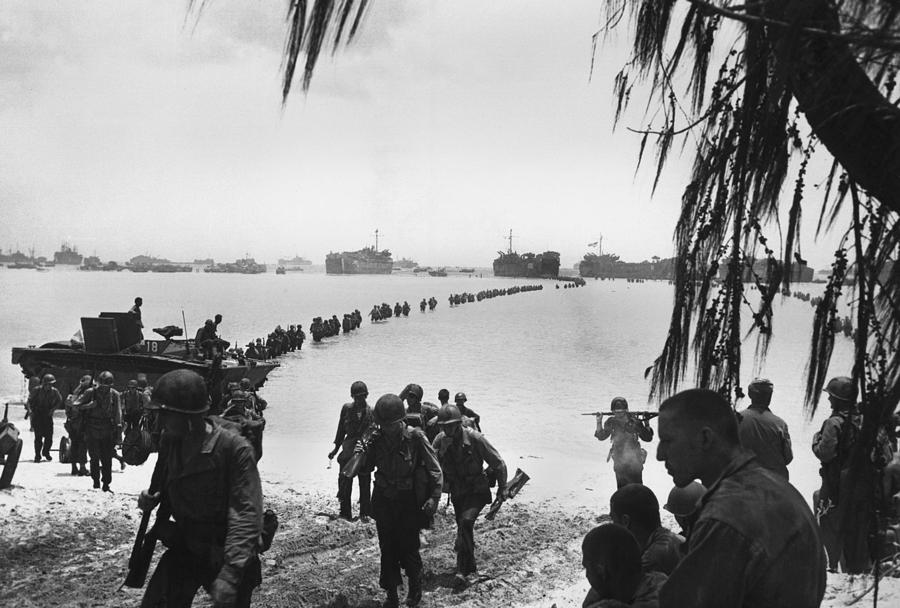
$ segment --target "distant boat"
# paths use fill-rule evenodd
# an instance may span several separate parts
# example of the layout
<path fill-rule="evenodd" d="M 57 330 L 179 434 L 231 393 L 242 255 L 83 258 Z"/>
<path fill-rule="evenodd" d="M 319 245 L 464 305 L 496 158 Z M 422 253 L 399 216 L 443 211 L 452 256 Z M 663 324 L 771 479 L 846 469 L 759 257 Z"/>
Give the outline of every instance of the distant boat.
<path fill-rule="evenodd" d="M 77 248 L 65 242 L 61 246 L 60 250 L 54 253 L 54 263 L 62 265 L 73 265 L 77 266 L 82 263 L 83 257 L 77 250 Z"/>
<path fill-rule="evenodd" d="M 278 259 L 278 265 L 283 267 L 296 266 L 300 266 L 311 265 L 312 262 L 300 256 L 296 255 L 294 257 L 289 259 L 283 258 Z"/>
<path fill-rule="evenodd" d="M 440 277 L 446 277 L 447 275 L 446 271 L 442 268 L 440 269 L 428 271 L 429 276 Z"/>
<path fill-rule="evenodd" d="M 416 262 L 410 259 L 404 257 L 396 262 L 398 268 L 403 269 L 413 269 L 419 266 Z"/>
<path fill-rule="evenodd" d="M 220 264 L 215 264 L 205 268 L 203 272 L 212 273 L 229 273 L 256 274 L 265 273 L 267 269 L 266 264 L 259 264 L 250 256 L 245 258 L 236 260 L 234 263 Z"/>
<path fill-rule="evenodd" d="M 474 268 L 460 268 L 459 271 L 461 273 L 467 273 L 469 274 L 474 273 Z"/>
<path fill-rule="evenodd" d="M 278 266 L 275 271 L 276 276 L 277 275 L 282 275 L 286 274 L 286 268 L 282 266 Z"/>
<path fill-rule="evenodd" d="M 356 251 L 345 251 L 341 253 L 330 253 L 325 257 L 326 274 L 391 274 L 393 267 L 393 260 L 389 250 L 378 250 L 379 231 L 375 230 L 375 247 L 368 246 Z"/>

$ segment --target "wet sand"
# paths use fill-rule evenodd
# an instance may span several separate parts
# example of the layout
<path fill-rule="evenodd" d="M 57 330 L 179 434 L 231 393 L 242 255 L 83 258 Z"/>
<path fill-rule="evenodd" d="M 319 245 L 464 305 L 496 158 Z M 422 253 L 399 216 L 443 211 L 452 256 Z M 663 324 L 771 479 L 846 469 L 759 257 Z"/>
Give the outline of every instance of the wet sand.
<path fill-rule="evenodd" d="M 70 466 L 55 461 L 35 463 L 27 456 L 32 455 L 32 436 L 20 422 L 25 447 L 12 487 L 0 492 L 0 605 L 22 608 L 54 606 L 105 607 L 138 606 L 142 590 L 120 589 L 140 514 L 136 506 L 136 495 L 147 485 L 154 461 L 120 471 L 115 460 L 111 495 L 91 488 L 91 478 L 69 476 Z M 477 557 L 480 567 L 475 583 L 465 590 L 454 589 L 452 579 L 456 559 L 452 549 L 455 530 L 451 507 L 445 511 L 444 501 L 422 552 L 426 575 L 423 606 L 526 606 L 530 608 L 580 606 L 588 587 L 581 570 L 580 540 L 601 516 L 563 496 L 552 499 L 528 500 L 528 485 L 520 497 L 506 504 L 491 523 L 480 518 L 476 526 Z M 262 556 L 264 582 L 254 595 L 254 605 L 275 608 L 294 606 L 379 607 L 384 595 L 378 587 L 378 543 L 374 524 L 332 519 L 338 508 L 333 494 L 313 488 L 295 487 L 263 479 L 266 506 L 278 512 L 281 526 L 270 551 Z M 831 575 L 823 607 L 839 608 L 872 584 L 872 577 L 858 577 L 854 583 L 843 575 Z M 880 602 L 886 606 L 900 601 L 900 579 L 882 580 Z M 209 606 L 208 598 L 201 591 L 194 605 Z M 870 594 L 856 605 L 869 605 Z M 160 545 L 154 559 L 163 553 Z"/>

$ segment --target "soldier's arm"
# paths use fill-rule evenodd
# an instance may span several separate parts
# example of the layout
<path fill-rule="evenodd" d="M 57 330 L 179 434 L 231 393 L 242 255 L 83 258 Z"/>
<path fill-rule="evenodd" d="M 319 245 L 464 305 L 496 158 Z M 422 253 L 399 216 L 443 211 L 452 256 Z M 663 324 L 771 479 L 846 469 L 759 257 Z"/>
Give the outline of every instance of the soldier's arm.
<path fill-rule="evenodd" d="M 94 389 L 91 388 L 86 390 L 75 400 L 74 404 L 78 409 L 83 410 L 93 409 L 96 405 L 96 403 L 93 399 L 94 393 Z"/>
<path fill-rule="evenodd" d="M 230 456 L 232 461 L 228 467 L 228 489 L 229 493 L 227 523 L 227 531 L 224 550 L 224 564 L 218 574 L 218 578 L 235 586 L 239 584 L 249 561 L 258 554 L 263 518 L 263 506 L 261 484 L 252 447 L 246 441 L 240 440 L 233 447 Z"/>
<path fill-rule="evenodd" d="M 478 436 L 472 435 L 475 444 L 481 458 L 496 472 L 498 488 L 503 490 L 507 484 L 508 472 L 504 461 L 497 450 L 494 448 L 487 438 L 479 434 Z"/>
<path fill-rule="evenodd" d="M 827 463 L 834 459 L 837 454 L 837 449 L 840 427 L 833 418 L 830 418 L 823 423 L 822 430 L 814 436 L 812 449 L 815 456 L 823 463 Z"/>
<path fill-rule="evenodd" d="M 613 419 L 607 419 L 604 424 L 602 421 L 602 417 L 598 416 L 597 419 L 597 428 L 594 434 L 597 439 L 602 441 L 608 439 L 612 432 L 612 425 Z"/>
<path fill-rule="evenodd" d="M 782 441 L 782 455 L 784 459 L 785 465 L 789 464 L 793 461 L 792 444 L 790 435 L 786 426 L 783 430 Z"/>
<path fill-rule="evenodd" d="M 644 420 L 638 419 L 638 435 L 641 440 L 648 442 L 653 439 L 653 430 L 648 420 L 644 419 Z"/>
<path fill-rule="evenodd" d="M 439 501 L 441 496 L 443 485 L 443 473 L 434 448 L 423 432 L 419 430 L 416 434 L 420 436 L 420 441 L 421 445 L 420 456 L 428 474 L 432 481 L 430 498 Z"/>
<path fill-rule="evenodd" d="M 336 447 L 341 445 L 345 437 L 344 425 L 344 421 L 346 409 L 345 407 L 342 407 L 339 417 L 335 436 L 334 443 Z"/>
<path fill-rule="evenodd" d="M 731 527 L 721 522 L 707 520 L 698 524 L 691 533 L 690 550 L 660 589 L 659 608 L 680 608 L 686 606 L 694 608 L 715 608 L 744 606 L 747 581 L 755 575 L 749 568 L 759 557 L 753 555 L 752 542 Z"/>

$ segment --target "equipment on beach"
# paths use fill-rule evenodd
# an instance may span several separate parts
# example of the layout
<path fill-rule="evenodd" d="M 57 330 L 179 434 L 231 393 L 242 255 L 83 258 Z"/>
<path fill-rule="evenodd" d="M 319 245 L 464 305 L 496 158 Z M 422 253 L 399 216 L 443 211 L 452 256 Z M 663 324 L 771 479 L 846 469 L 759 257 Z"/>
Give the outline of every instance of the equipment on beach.
<path fill-rule="evenodd" d="M 531 478 L 524 472 L 517 467 L 516 473 L 507 485 L 506 497 L 498 496 L 494 501 L 489 509 L 488 513 L 484 516 L 486 520 L 493 520 L 505 500 L 514 498 Z"/>
<path fill-rule="evenodd" d="M 652 411 L 618 410 L 622 411 L 628 415 L 645 420 L 650 420 L 659 416 L 659 412 Z M 582 413 L 583 416 L 614 416 L 617 412 L 608 411 L 610 412 L 600 412 Z"/>
<path fill-rule="evenodd" d="M 148 533 L 147 529 L 153 509 L 148 509 L 143 512 L 142 516 L 129 559 L 127 575 L 122 585 L 132 588 L 143 588 L 150 566 L 158 538 L 152 528 Z M 158 524 L 169 519 L 169 513 L 165 511 L 160 501 L 156 520 Z M 151 495 L 160 490 L 156 487 L 157 479 L 155 475 L 151 480 L 149 491 Z"/>
<path fill-rule="evenodd" d="M 376 425 L 371 425 L 361 437 L 353 454 L 340 471 L 340 475 L 352 479 L 357 475 L 365 460 L 366 453 L 369 448 L 380 435 L 380 427 Z"/>
<path fill-rule="evenodd" d="M 4 459 L 3 467 L 0 473 L 0 489 L 4 489 L 10 486 L 18 464 L 23 445 L 23 441 L 19 436 L 19 432 L 13 424 L 8 421 L 8 412 L 9 402 L 5 404 L 4 416 L 0 422 L 0 458 Z"/>

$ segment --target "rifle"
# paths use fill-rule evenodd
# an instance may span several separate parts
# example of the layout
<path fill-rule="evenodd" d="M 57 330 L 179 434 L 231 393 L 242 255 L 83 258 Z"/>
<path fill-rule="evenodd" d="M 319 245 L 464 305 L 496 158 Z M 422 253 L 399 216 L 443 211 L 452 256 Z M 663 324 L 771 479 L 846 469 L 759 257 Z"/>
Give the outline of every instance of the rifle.
<path fill-rule="evenodd" d="M 351 479 L 357 475 L 364 462 L 367 451 L 374 442 L 380 435 L 380 426 L 372 424 L 364 433 L 357 444 L 362 447 L 362 450 L 356 451 L 342 468 L 340 474 L 345 477 Z"/>
<path fill-rule="evenodd" d="M 640 419 L 649 420 L 659 416 L 659 412 L 652 411 L 630 410 L 626 410 L 625 413 Z M 582 413 L 583 416 L 613 416 L 618 412 L 609 412 L 600 412 Z"/>
<path fill-rule="evenodd" d="M 510 499 L 515 497 L 530 478 L 527 474 L 522 471 L 521 469 L 517 468 L 516 472 L 512 479 L 507 485 L 507 498 Z M 486 520 L 493 520 L 505 500 L 502 496 L 498 496 L 494 501 L 489 509 L 488 513 L 484 516 Z"/>
<path fill-rule="evenodd" d="M 122 585 L 132 588 L 142 588 L 146 579 L 158 539 L 153 530 L 147 533 L 147 529 L 152 510 L 144 511 L 129 559 L 126 578 Z M 152 494 L 159 490 L 154 482 L 156 477 L 155 474 L 148 492 Z M 163 509 L 161 505 L 157 513 L 157 522 L 163 517 Z M 168 519 L 168 514 L 165 514 L 165 519 Z"/>

